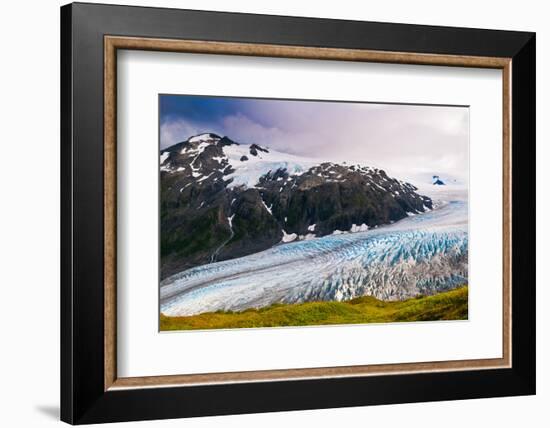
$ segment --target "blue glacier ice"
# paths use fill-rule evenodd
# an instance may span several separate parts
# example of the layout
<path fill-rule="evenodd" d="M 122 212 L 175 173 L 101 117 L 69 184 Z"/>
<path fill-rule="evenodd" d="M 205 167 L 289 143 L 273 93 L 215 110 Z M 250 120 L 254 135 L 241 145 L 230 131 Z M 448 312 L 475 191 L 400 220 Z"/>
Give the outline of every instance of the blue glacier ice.
<path fill-rule="evenodd" d="M 414 215 L 390 225 L 361 232 L 332 235 L 314 239 L 277 245 L 265 251 L 236 259 L 208 264 L 184 271 L 167 278 L 161 283 L 160 296 L 161 313 L 171 316 L 183 316 L 222 310 L 238 311 L 253 307 L 258 308 L 277 303 L 295 303 L 324 300 L 346 300 L 366 295 L 385 300 L 400 300 L 423 294 L 430 294 L 454 288 L 467 282 L 468 272 L 468 208 L 466 191 L 445 190 L 431 196 L 436 202 L 436 209 L 422 214 Z"/>

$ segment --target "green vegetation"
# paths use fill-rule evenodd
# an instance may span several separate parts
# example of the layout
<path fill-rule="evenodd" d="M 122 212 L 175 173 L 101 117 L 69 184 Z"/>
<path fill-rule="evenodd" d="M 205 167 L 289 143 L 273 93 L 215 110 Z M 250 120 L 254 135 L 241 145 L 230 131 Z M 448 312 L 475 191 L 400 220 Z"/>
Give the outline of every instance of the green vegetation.
<path fill-rule="evenodd" d="M 468 318 L 468 287 L 464 286 L 456 289 L 431 296 L 422 296 L 404 301 L 386 302 L 369 296 L 361 297 L 345 302 L 328 301 L 324 302 L 311 302 L 299 304 L 276 304 L 262 309 L 250 309 L 240 312 L 225 312 L 221 311 L 184 317 L 168 317 L 161 314 L 160 327 L 162 331 L 173 330 L 182 330 L 267 327 L 349 324 L 447 320 L 464 320 Z"/>

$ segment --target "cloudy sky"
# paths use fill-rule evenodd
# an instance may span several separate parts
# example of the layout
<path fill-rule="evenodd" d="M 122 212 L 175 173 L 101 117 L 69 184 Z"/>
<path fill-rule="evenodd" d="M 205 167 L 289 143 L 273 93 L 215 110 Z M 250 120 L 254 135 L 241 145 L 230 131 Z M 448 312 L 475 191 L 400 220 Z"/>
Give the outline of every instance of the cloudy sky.
<path fill-rule="evenodd" d="M 468 175 L 469 112 L 467 107 L 330 102 L 173 95 L 160 95 L 160 142 L 162 149 L 200 133 L 211 132 L 228 137 L 242 144 L 256 143 L 282 152 L 340 162 L 345 161 L 378 167 L 399 178 L 428 180 L 434 174 L 465 183 Z"/>

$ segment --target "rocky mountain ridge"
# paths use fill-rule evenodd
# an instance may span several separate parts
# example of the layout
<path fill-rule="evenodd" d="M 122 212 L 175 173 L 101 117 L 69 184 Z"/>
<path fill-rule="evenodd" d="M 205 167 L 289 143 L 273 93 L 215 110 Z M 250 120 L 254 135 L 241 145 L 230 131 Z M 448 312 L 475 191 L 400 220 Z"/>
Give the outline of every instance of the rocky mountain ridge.
<path fill-rule="evenodd" d="M 161 278 L 201 264 L 244 256 L 292 241 L 311 239 L 331 234 L 360 232 L 432 209 L 432 199 L 418 194 L 415 186 L 390 177 L 382 170 L 366 166 L 341 164 L 300 157 L 271 150 L 256 144 L 242 145 L 229 138 L 206 132 L 160 151 Z"/>

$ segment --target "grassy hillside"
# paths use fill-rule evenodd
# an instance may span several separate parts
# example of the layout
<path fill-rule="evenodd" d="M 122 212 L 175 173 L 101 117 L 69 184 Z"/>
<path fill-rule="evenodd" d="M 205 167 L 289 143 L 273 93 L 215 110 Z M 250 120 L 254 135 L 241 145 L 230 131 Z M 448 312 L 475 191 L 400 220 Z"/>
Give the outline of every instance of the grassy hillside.
<path fill-rule="evenodd" d="M 385 302 L 372 297 L 362 297 L 344 302 L 312 302 L 300 304 L 276 304 L 262 309 L 249 309 L 242 312 L 216 312 L 184 317 L 168 317 L 161 314 L 160 325 L 162 331 L 173 330 L 215 329 L 226 328 L 246 328 L 317 325 L 374 323 L 443 320 L 463 320 L 468 318 L 468 286 L 463 287 L 431 296 L 423 296 L 403 301 L 393 302 Z"/>

